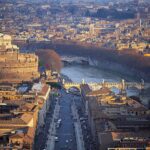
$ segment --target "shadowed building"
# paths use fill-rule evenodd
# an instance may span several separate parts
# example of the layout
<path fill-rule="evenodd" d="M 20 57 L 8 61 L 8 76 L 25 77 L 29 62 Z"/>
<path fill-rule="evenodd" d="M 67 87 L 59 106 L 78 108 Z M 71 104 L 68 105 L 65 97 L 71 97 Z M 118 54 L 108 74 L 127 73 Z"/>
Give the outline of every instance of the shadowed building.
<path fill-rule="evenodd" d="M 2 91 L 7 87 L 3 86 L 1 86 L 0 93 L 3 97 L 0 97 L 0 149 L 27 149 L 29 150 L 34 149 L 34 145 L 35 135 L 39 135 L 42 131 L 44 126 L 44 121 L 46 117 L 46 113 L 49 109 L 50 104 L 50 100 L 49 96 L 50 92 L 50 86 L 43 83 L 34 83 L 30 89 L 31 90 L 26 90 L 26 91 L 23 95 L 22 93 L 22 97 L 16 97 L 19 99 L 14 99 L 10 98 L 13 96 L 6 97 L 7 93 Z M 17 90 L 16 95 L 21 92 L 21 85 L 20 88 L 16 89 Z M 9 89 L 7 89 L 7 92 L 9 92 Z"/>
<path fill-rule="evenodd" d="M 150 134 L 149 130 L 150 128 L 150 122 L 149 117 L 150 113 L 149 109 L 139 102 L 132 99 L 126 96 L 119 94 L 117 95 L 114 93 L 109 89 L 105 87 L 96 90 L 92 90 L 87 84 L 85 84 L 81 86 L 81 93 L 84 103 L 85 106 L 92 135 L 96 145 L 99 150 L 117 150 L 121 149 L 125 150 L 130 147 L 135 149 L 140 148 L 145 148 L 150 146 L 149 136 Z"/>

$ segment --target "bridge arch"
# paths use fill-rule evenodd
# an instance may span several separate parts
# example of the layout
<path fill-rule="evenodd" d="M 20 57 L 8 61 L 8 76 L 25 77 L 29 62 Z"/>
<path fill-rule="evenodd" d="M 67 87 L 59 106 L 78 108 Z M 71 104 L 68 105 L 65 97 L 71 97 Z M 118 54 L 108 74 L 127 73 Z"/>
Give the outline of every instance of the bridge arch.
<path fill-rule="evenodd" d="M 128 83 L 126 86 L 126 89 L 141 90 L 145 88 L 144 87 L 142 84 L 132 83 L 133 84 Z"/>
<path fill-rule="evenodd" d="M 105 82 L 105 81 L 98 83 L 86 83 L 93 89 L 97 89 L 99 87 L 106 87 L 111 89 L 115 88 L 119 90 L 124 91 L 128 89 L 137 88 L 135 89 L 140 90 L 144 89 L 145 85 L 144 82 L 139 83 L 137 82 L 126 82 L 123 80 L 120 82 Z M 71 88 L 75 88 L 80 90 L 81 92 L 80 86 L 81 84 L 85 84 L 84 80 L 83 79 L 82 83 L 66 82 L 63 79 L 63 85 L 66 90 L 70 89 Z M 150 88 L 150 85 L 148 85 L 149 86 Z"/>
<path fill-rule="evenodd" d="M 71 88 L 75 88 L 79 90 L 80 92 L 80 83 L 65 83 L 64 86 L 65 89 L 68 90 Z"/>
<path fill-rule="evenodd" d="M 71 86 L 73 87 L 68 88 L 69 91 L 81 92 L 80 88 L 76 86 Z M 76 90 L 77 91 L 75 91 L 75 90 Z"/>

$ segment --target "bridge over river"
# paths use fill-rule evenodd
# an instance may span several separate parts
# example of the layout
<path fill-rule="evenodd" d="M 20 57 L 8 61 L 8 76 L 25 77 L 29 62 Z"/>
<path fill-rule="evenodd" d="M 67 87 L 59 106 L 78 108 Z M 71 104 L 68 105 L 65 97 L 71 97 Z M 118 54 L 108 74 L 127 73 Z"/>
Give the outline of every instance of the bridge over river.
<path fill-rule="evenodd" d="M 106 87 L 111 89 L 112 88 L 116 88 L 120 90 L 125 90 L 131 88 L 135 88 L 139 90 L 142 90 L 147 88 L 150 87 L 150 83 L 144 83 L 144 80 L 141 80 L 141 82 L 126 82 L 126 81 L 122 79 L 121 82 L 109 82 L 102 80 L 104 81 L 99 83 L 95 82 L 85 83 L 83 79 L 81 83 L 69 82 L 65 82 L 63 79 L 63 85 L 65 89 L 69 89 L 73 87 L 76 88 L 78 88 L 80 90 L 81 85 L 86 84 L 87 84 L 93 89 L 101 88 L 102 87 Z"/>

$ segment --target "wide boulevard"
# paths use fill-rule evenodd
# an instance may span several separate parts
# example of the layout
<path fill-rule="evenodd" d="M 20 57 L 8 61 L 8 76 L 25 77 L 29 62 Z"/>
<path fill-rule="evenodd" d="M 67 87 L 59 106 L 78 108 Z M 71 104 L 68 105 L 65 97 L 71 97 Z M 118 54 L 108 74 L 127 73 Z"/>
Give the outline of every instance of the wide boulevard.
<path fill-rule="evenodd" d="M 41 128 L 40 131 L 41 131 L 38 135 L 35 144 L 35 149 L 38 150 L 92 150 L 93 148 L 96 150 L 94 142 L 93 143 L 92 138 L 85 111 L 83 103 L 81 96 L 71 93 L 62 88 L 62 89 L 53 91 L 53 96 L 51 96 L 51 105 L 46 117 L 45 122 L 44 128 Z"/>
<path fill-rule="evenodd" d="M 66 149 L 70 150 L 74 150 L 78 149 L 76 147 L 76 140 L 75 136 L 73 120 L 72 115 L 71 109 L 72 99 L 72 95 L 69 94 L 64 91 L 66 90 L 60 90 L 59 93 L 60 93 L 60 97 L 58 99 L 60 106 L 60 114 L 59 119 L 61 119 L 61 121 L 60 125 L 57 129 L 57 132 L 56 137 L 58 137 L 58 139 L 55 143 L 55 150 L 66 150 Z"/>

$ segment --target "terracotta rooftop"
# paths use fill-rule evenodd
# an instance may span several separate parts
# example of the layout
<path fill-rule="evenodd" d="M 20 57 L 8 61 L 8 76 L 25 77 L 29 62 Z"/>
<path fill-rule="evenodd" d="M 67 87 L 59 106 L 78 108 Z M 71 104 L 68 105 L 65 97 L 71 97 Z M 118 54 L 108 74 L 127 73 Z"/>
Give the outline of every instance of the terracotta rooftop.
<path fill-rule="evenodd" d="M 10 127 L 12 127 L 16 125 L 26 125 L 26 123 L 22 120 L 19 118 L 14 118 L 16 119 L 8 120 L 0 120 L 0 129 L 1 127 L 1 126 Z"/>
<path fill-rule="evenodd" d="M 15 105 L 24 105 L 26 102 L 23 100 L 3 100 L 3 103 Z"/>
<path fill-rule="evenodd" d="M 34 109 L 35 105 L 34 103 L 25 103 L 25 104 L 20 106 L 20 109 L 23 110 L 32 111 Z"/>
<path fill-rule="evenodd" d="M 20 118 L 16 118 L 8 120 L 0 120 L 0 128 L 6 128 L 4 127 L 8 128 L 12 128 L 16 126 L 21 126 L 19 125 L 24 126 L 26 126 L 31 120 L 33 116 L 30 114 L 25 114 L 27 113 L 23 114 Z"/>
<path fill-rule="evenodd" d="M 24 113 L 21 117 L 21 120 L 25 122 L 23 123 L 27 123 L 26 124 L 30 122 L 33 117 L 33 115 Z"/>
<path fill-rule="evenodd" d="M 45 95 L 46 95 L 47 91 L 48 93 L 49 86 L 48 85 L 44 85 L 40 93 L 40 94 Z"/>
<path fill-rule="evenodd" d="M 87 95 L 88 96 L 96 96 L 107 95 L 112 93 L 110 89 L 106 88 L 101 88 L 101 89 L 94 91 L 89 92 Z"/>
<path fill-rule="evenodd" d="M 17 139 L 16 138 L 18 139 L 21 138 L 24 138 L 24 134 L 22 133 L 17 133 L 10 136 L 11 140 L 13 138 Z"/>
<path fill-rule="evenodd" d="M 33 138 L 35 133 L 35 128 L 29 127 L 31 128 L 28 128 L 27 134 L 29 137 Z"/>
<path fill-rule="evenodd" d="M 11 129 L 7 130 L 9 129 L 5 130 L 0 130 L 0 137 L 11 132 L 12 131 L 14 130 Z"/>
<path fill-rule="evenodd" d="M 122 132 L 112 132 L 112 135 L 113 139 L 119 139 L 129 137 L 140 137 L 138 138 L 142 137 L 140 138 L 144 137 L 142 138 L 148 138 L 150 134 L 150 131 L 148 130 L 144 130 L 146 131 L 140 131 L 136 132 L 132 131 L 128 132 L 130 131 L 124 132 L 126 131 Z"/>
<path fill-rule="evenodd" d="M 25 135 L 24 142 L 26 142 L 32 144 L 34 139 L 35 132 L 35 128 L 30 128 L 32 127 L 28 128 L 27 134 Z"/>

